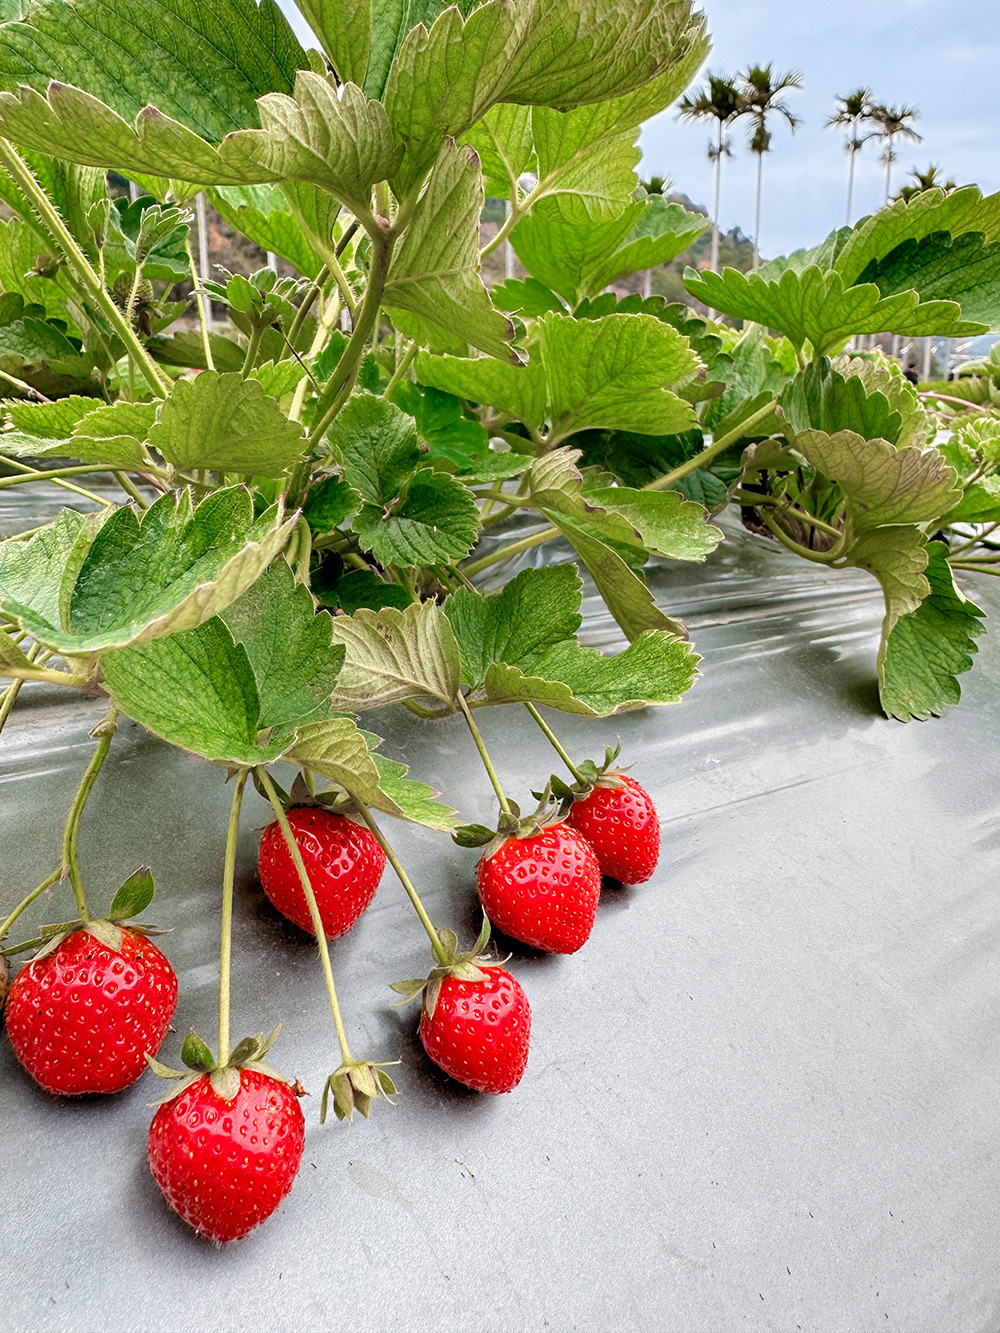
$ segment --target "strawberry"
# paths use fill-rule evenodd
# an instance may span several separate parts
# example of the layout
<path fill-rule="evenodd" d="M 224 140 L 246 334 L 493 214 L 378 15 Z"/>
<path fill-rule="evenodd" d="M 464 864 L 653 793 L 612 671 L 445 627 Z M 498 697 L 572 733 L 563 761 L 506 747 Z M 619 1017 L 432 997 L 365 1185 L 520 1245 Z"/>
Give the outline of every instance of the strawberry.
<path fill-rule="evenodd" d="M 151 1171 L 169 1206 L 201 1235 L 218 1242 L 240 1239 L 271 1215 L 290 1191 L 300 1165 L 304 1141 L 304 1117 L 292 1086 L 253 1069 L 241 1068 L 237 1095 L 227 1100 L 216 1093 L 209 1074 L 202 1074 L 177 1097 L 158 1108 L 150 1126 L 147 1146 Z"/>
<path fill-rule="evenodd" d="M 385 854 L 371 832 L 346 816 L 322 808 L 293 806 L 286 814 L 313 889 L 327 938 L 337 938 L 348 931 L 372 900 L 385 868 Z M 298 872 L 279 823 L 275 820 L 265 829 L 260 841 L 258 866 L 261 883 L 268 898 L 278 911 L 306 932 L 315 933 Z"/>
<path fill-rule="evenodd" d="M 458 938 L 452 930 L 437 930 L 436 965 L 426 978 L 394 983 L 392 988 L 409 999 L 423 996 L 419 1035 L 428 1057 L 451 1077 L 476 1091 L 497 1094 L 511 1091 L 522 1079 L 529 1053 L 531 1014 L 529 1002 L 517 979 L 482 954 L 490 936 L 490 923 L 485 918 L 482 931 L 471 952 L 458 953 Z"/>
<path fill-rule="evenodd" d="M 651 877 L 658 863 L 660 844 L 660 828 L 657 814 L 650 796 L 635 779 L 623 773 L 609 773 L 600 777 L 590 793 L 583 798 L 574 800 L 567 816 L 567 822 L 587 839 L 593 848 L 602 874 L 625 884 L 641 884 Z"/>
<path fill-rule="evenodd" d="M 518 981 L 503 968 L 486 965 L 484 981 L 464 981 L 448 975 L 443 979 L 433 1012 L 424 1004 L 419 1030 L 420 1040 L 429 1058 L 455 1080 L 479 1092 L 498 1094 L 511 1091 L 521 1080 L 528 1059 L 531 1015 L 528 999 Z"/>
<path fill-rule="evenodd" d="M 492 923 L 511 937 L 535 948 L 558 953 L 575 953 L 587 940 L 594 924 L 601 883 L 601 873 L 593 851 L 586 838 L 563 822 L 543 827 L 534 835 L 507 837 L 491 855 L 489 846 L 477 866 L 477 885 L 482 906 Z"/>
<path fill-rule="evenodd" d="M 12 1048 L 23 1067 L 48 1092 L 65 1095 L 117 1092 L 135 1082 L 146 1069 L 145 1056 L 158 1051 L 175 1010 L 178 996 L 177 979 L 167 959 L 143 934 L 120 927 L 120 948 L 116 949 L 85 925 L 64 936 L 55 948 L 27 964 L 17 975 L 7 996 L 6 1025 Z"/>

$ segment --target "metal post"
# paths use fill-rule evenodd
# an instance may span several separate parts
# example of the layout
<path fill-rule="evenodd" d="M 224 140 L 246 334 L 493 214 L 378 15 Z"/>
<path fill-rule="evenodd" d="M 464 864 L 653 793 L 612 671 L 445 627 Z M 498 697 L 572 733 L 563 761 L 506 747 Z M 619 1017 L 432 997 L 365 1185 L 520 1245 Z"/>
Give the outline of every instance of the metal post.
<path fill-rule="evenodd" d="M 207 213 L 204 194 L 200 193 L 196 197 L 196 217 L 198 237 L 198 249 L 199 273 L 202 281 L 209 279 L 211 271 L 209 248 Z M 206 300 L 205 304 L 207 328 L 211 330 L 213 323 L 213 318 L 211 302 Z"/>

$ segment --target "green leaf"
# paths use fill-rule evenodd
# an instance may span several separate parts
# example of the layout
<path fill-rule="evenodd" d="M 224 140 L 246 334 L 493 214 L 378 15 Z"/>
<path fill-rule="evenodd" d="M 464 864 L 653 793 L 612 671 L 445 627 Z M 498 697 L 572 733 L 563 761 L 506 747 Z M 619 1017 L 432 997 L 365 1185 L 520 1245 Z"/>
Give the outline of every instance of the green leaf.
<path fill-rule="evenodd" d="M 323 265 L 304 228 L 295 215 L 282 191 L 274 184 L 220 187 L 208 192 L 212 204 L 228 224 L 245 235 L 262 249 L 279 255 L 305 276 L 315 278 Z"/>
<path fill-rule="evenodd" d="M 477 158 L 472 149 L 448 142 L 440 152 L 414 218 L 393 256 L 383 301 L 401 331 L 435 350 L 464 352 L 469 344 L 495 357 L 516 363 L 518 358 L 509 345 L 515 333 L 508 319 L 494 308 L 480 278 L 479 219 L 485 201 Z"/>
<path fill-rule="evenodd" d="M 586 277 L 586 290 L 591 293 L 599 292 L 624 276 L 656 268 L 667 263 L 692 245 L 710 224 L 703 214 L 689 212 L 680 205 L 671 203 L 663 196 L 652 196 L 645 202 L 644 210 L 617 249 L 599 266 L 591 270 Z"/>
<path fill-rule="evenodd" d="M 170 463 L 183 470 L 208 468 L 278 478 L 303 455 L 304 443 L 301 424 L 290 422 L 256 379 L 244 379 L 237 373 L 205 372 L 193 379 L 177 381 L 161 409 L 160 419 L 149 433 L 149 442 Z"/>
<path fill-rule="evenodd" d="M 431 698 L 453 706 L 460 682 L 460 650 L 449 622 L 436 602 L 414 603 L 402 611 L 387 607 L 379 611 L 359 610 L 352 616 L 334 617 L 333 639 L 346 647 L 346 657 L 333 702 L 342 707 L 356 709 L 376 708 L 408 699 Z"/>
<path fill-rule="evenodd" d="M 970 233 L 955 238 L 946 233 L 935 233 L 918 241 L 906 240 L 883 260 L 873 262 L 863 273 L 864 280 L 875 283 L 884 298 L 911 290 L 919 291 L 922 301 L 942 299 L 958 302 L 964 318 L 980 321 L 994 327 L 1000 322 L 1000 242 L 987 243 L 981 233 Z"/>
<path fill-rule="evenodd" d="M 371 0 L 296 0 L 297 6 L 321 41 L 324 49 L 338 75 L 341 83 L 351 82 L 361 86 L 364 82 L 368 67 L 371 44 Z"/>
<path fill-rule="evenodd" d="M 851 335 L 885 332 L 914 336 L 937 335 L 955 337 L 974 336 L 987 330 L 983 325 L 964 322 L 960 306 L 955 301 L 921 301 L 917 292 L 908 291 L 883 299 L 875 283 L 847 286 L 838 272 L 825 273 L 813 265 L 799 273 L 788 270 L 775 282 L 756 274 L 745 275 L 729 267 L 721 274 L 687 269 L 683 279 L 688 291 L 708 307 L 782 331 L 798 348 L 808 341 L 817 357 L 828 352 Z"/>
<path fill-rule="evenodd" d="M 795 436 L 794 446 L 814 468 L 838 483 L 848 500 L 852 520 L 857 531 L 883 525 L 928 522 L 948 511 L 960 498 L 956 474 L 936 451 L 921 452 L 915 449 L 899 449 L 883 440 L 866 440 L 852 431 L 844 430 L 830 436 L 820 431 L 806 431 Z"/>
<path fill-rule="evenodd" d="M 899 414 L 901 422 L 897 438 L 889 440 L 901 447 L 914 447 L 925 448 L 932 442 L 936 429 L 922 404 L 915 387 L 904 378 L 900 364 L 887 358 L 878 359 L 859 356 L 845 355 L 833 361 L 833 370 L 849 379 L 858 378 L 869 396 L 879 394 L 885 397 L 892 412 Z"/>
<path fill-rule="evenodd" d="M 531 108 L 502 103 L 492 107 L 485 116 L 469 129 L 463 138 L 479 156 L 487 196 L 511 200 L 521 176 L 534 165 L 534 152 L 531 128 Z"/>
<path fill-rule="evenodd" d="M 6 632 L 0 631 L 0 674 L 3 674 L 3 668 L 10 667 L 21 669 L 30 669 L 32 663 L 20 648 Z"/>
<path fill-rule="evenodd" d="M 295 518 L 276 524 L 276 510 L 270 510 L 254 523 L 250 495 L 241 486 L 214 492 L 194 510 L 189 492 L 166 494 L 139 517 L 130 507 L 84 518 L 64 512 L 56 522 L 28 542 L 0 544 L 0 604 L 40 641 L 57 651 L 77 655 L 141 643 L 198 626 L 233 602 L 256 580 L 286 542 Z"/>
<path fill-rule="evenodd" d="M 914 718 L 924 720 L 959 702 L 961 690 L 956 677 L 971 668 L 977 647 L 974 638 L 983 632 L 983 612 L 956 588 L 947 559 L 947 547 L 935 541 L 928 546 L 929 560 L 926 572 L 931 592 L 916 610 L 899 617 L 884 638 L 879 655 L 880 698 L 886 714 L 904 721 Z"/>
<path fill-rule="evenodd" d="M 71 433 L 80 419 L 95 410 L 99 405 L 99 399 L 76 395 L 46 403 L 35 403 L 24 400 L 6 400 L 3 411 L 18 432 L 45 439 L 61 440 Z"/>
<path fill-rule="evenodd" d="M 194 329 L 152 339 L 149 345 L 150 351 L 155 360 L 162 364 L 208 370 L 201 333 Z M 215 369 L 220 372 L 240 371 L 246 355 L 237 342 L 213 332 L 209 338 Z"/>
<path fill-rule="evenodd" d="M 370 803 L 377 809 L 427 827 L 449 832 L 459 822 L 456 812 L 436 799 L 434 790 L 425 784 L 406 777 L 407 766 L 374 753 L 372 757 L 378 771 L 379 791 Z"/>
<path fill-rule="evenodd" d="M 429 468 L 421 468 L 410 477 L 400 495 L 389 505 L 366 504 L 354 521 L 353 529 L 363 549 L 371 551 L 381 565 L 415 566 L 454 561 L 467 555 L 475 542 L 480 527 L 478 506 L 464 485 L 445 473 Z"/>
<path fill-rule="evenodd" d="M 70 457 L 84 463 L 103 464 L 111 468 L 139 469 L 148 461 L 138 440 L 128 437 L 121 437 L 98 440 L 74 437 L 64 440 L 42 440 L 16 432 L 10 432 L 0 437 L 0 452 L 16 458 L 21 457 L 31 458 Z"/>
<path fill-rule="evenodd" d="M 679 386 L 693 378 L 699 367 L 685 340 L 672 328 L 649 316 L 612 315 L 603 319 L 578 321 L 554 315 L 538 320 L 538 338 L 545 370 L 553 432 L 561 435 L 596 426 L 660 434 L 677 433 L 698 425 L 693 408 L 664 386 Z"/>
<path fill-rule="evenodd" d="M 554 644 L 574 636 L 582 621 L 580 610 L 582 584 L 575 566 L 563 564 L 542 569 L 523 571 L 497 592 L 482 596 L 462 587 L 448 599 L 444 608 L 461 649 L 461 682 L 477 690 L 483 686 L 489 668 L 493 663 L 504 662 L 526 670 Z"/>
<path fill-rule="evenodd" d="M 287 743 L 287 733 L 270 745 L 257 743 L 260 720 L 260 703 L 254 674 L 245 648 L 236 642 L 222 621 L 215 617 L 196 628 L 135 647 L 104 652 L 101 662 L 105 683 L 113 699 L 128 716 L 165 741 L 214 762 L 250 766 L 276 759 Z"/>
<path fill-rule="evenodd" d="M 615 715 L 654 704 L 676 704 L 696 680 L 698 657 L 688 644 L 662 631 L 645 631 L 621 654 L 605 658 L 596 649 L 583 647 L 575 640 L 559 643 L 535 663 L 530 673 L 502 663 L 489 667 L 486 678 L 486 696 L 494 703 L 529 701 L 545 704 L 564 712 L 594 717 Z"/>
<path fill-rule="evenodd" d="M 625 126 L 608 133 L 606 105 L 597 105 L 565 112 L 538 105 L 532 111 L 532 130 L 541 185 L 535 211 L 544 206 L 545 214 L 571 225 L 590 225 L 615 219 L 629 206 L 638 183 L 634 168 L 642 157 L 634 142 L 638 134 L 638 124 Z"/>
<path fill-rule="evenodd" d="M 842 274 L 846 283 L 857 283 L 872 262 L 882 260 L 905 242 L 922 240 L 937 232 L 958 236 L 971 232 L 982 233 L 987 243 L 1000 238 L 1000 194 L 984 199 L 976 186 L 968 186 L 948 193 L 941 189 L 925 190 L 908 201 L 899 200 L 858 224 L 848 235 L 832 262 L 832 267 Z"/>
<path fill-rule="evenodd" d="M 399 198 L 417 183 L 437 156 L 444 139 L 461 136 L 475 124 L 497 98 L 506 81 L 508 64 L 517 46 L 519 34 L 514 6 L 491 3 L 472 8 L 466 19 L 456 6 L 435 6 L 443 10 L 428 27 L 413 27 L 401 42 L 389 72 L 384 94 L 385 107 L 394 132 L 405 148 L 401 166 L 391 182 Z"/>
<path fill-rule="evenodd" d="M 524 18 L 524 36 L 508 71 L 502 100 L 565 110 L 630 94 L 680 67 L 682 80 L 673 95 L 680 92 L 708 51 L 702 14 L 692 12 L 689 0 L 633 0 L 626 6 L 610 0 L 520 0 L 518 7 Z"/>
<path fill-rule="evenodd" d="M 209 7 L 192 0 L 173 0 L 168 9 L 155 0 L 42 0 L 31 6 L 29 22 L 4 25 L 0 51 L 0 86 L 12 92 L 0 97 L 0 122 L 6 136 L 25 146 L 69 160 L 204 184 L 242 183 L 243 177 L 233 177 L 212 147 L 229 132 L 258 124 L 256 98 L 271 92 L 291 93 L 295 72 L 308 64 L 284 17 L 272 0 L 217 0 Z M 49 102 L 39 94 L 49 87 Z M 10 95 L 24 84 L 20 97 Z"/>
<path fill-rule="evenodd" d="M 261 705 L 259 723 L 260 728 L 296 725 L 321 718 L 330 712 L 332 695 L 344 656 L 343 648 L 332 646 L 332 619 L 326 612 L 316 613 L 308 588 L 296 584 L 291 570 L 284 560 L 278 560 L 220 616 L 237 642 L 245 647 L 256 681 Z"/>
<path fill-rule="evenodd" d="M 366 501 L 376 505 L 390 504 L 416 469 L 420 457 L 419 442 L 414 421 L 391 402 L 371 394 L 361 393 L 350 399 L 331 427 L 328 438 L 332 451 L 342 459 L 343 480 Z"/>
<path fill-rule="evenodd" d="M 463 399 L 488 405 L 515 420 L 539 428 L 546 418 L 547 394 L 544 368 L 540 357 L 531 359 L 527 365 L 517 366 L 491 358 L 465 358 L 433 356 L 420 352 L 416 361 L 416 373 L 421 384 L 435 387 Z"/>
<path fill-rule="evenodd" d="M 700 562 L 723 541 L 723 532 L 707 522 L 707 514 L 702 505 L 690 502 L 674 491 L 654 492 L 617 487 L 585 488 L 584 497 L 587 503 L 620 515 L 630 523 L 639 535 L 642 545 L 652 553 L 669 558 Z"/>
<path fill-rule="evenodd" d="M 154 896 L 154 883 L 151 871 L 144 866 L 132 874 L 122 885 L 115 894 L 108 913 L 109 920 L 124 921 L 138 917 L 147 909 Z"/>
<path fill-rule="evenodd" d="M 325 777 L 367 801 L 378 793 L 379 775 L 364 735 L 351 717 L 336 717 L 323 721 L 305 725 L 299 728 L 293 743 L 283 756 L 287 761 L 300 764 Z"/>
<path fill-rule="evenodd" d="M 562 301 L 547 287 L 535 278 L 530 277 L 524 280 L 509 279 L 493 288 L 490 295 L 498 309 L 519 314 L 525 318 L 533 318 L 550 312 L 566 313 L 566 309 Z"/>
<path fill-rule="evenodd" d="M 886 604 L 886 616 L 883 627 L 883 642 L 900 617 L 916 610 L 930 591 L 930 585 L 924 573 L 929 560 L 927 544 L 918 526 L 903 526 L 874 528 L 864 533 L 852 546 L 846 564 L 865 569 L 873 574 L 882 586 Z"/>
<path fill-rule="evenodd" d="M 881 439 L 897 445 L 902 429 L 902 415 L 891 408 L 887 397 L 880 391 L 869 392 L 859 376 L 844 377 L 825 360 L 810 364 L 787 384 L 778 398 L 783 414 L 794 431 L 814 429 L 833 434 L 841 430 L 848 430 L 866 440 Z"/>
<path fill-rule="evenodd" d="M 370 211 L 372 186 L 392 175 L 400 157 L 385 110 L 379 102 L 370 100 L 351 82 L 336 90 L 324 77 L 302 70 L 296 76 L 294 96 L 271 94 L 258 101 L 262 129 L 241 130 L 226 137 L 219 153 L 225 162 L 252 176 L 258 166 L 260 179 L 301 181 L 322 187 L 356 214 Z"/>
<path fill-rule="evenodd" d="M 607 264 L 608 256 L 618 251 L 643 215 L 643 207 L 638 201 L 629 205 L 617 215 L 597 223 L 578 223 L 565 220 L 553 203 L 544 200 L 519 221 L 510 234 L 511 244 L 528 273 L 562 297 L 573 307 L 591 288 L 590 277 Z"/>
<path fill-rule="evenodd" d="M 313 480 L 302 512 L 315 536 L 327 534 L 358 513 L 362 504 L 362 496 L 340 477 L 329 475 Z"/>
<path fill-rule="evenodd" d="M 280 399 L 292 391 L 307 374 L 305 366 L 298 359 L 288 359 L 276 362 L 269 361 L 251 370 L 248 377 L 258 381 L 268 397 Z"/>

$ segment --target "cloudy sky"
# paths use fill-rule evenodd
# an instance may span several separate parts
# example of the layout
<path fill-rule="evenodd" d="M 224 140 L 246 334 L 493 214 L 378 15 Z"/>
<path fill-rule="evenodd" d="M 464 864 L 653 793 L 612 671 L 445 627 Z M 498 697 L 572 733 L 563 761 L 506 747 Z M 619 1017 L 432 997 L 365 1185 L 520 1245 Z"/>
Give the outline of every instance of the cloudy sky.
<path fill-rule="evenodd" d="M 911 168 L 935 163 L 960 183 L 976 182 L 988 193 L 1000 188 L 1000 0 L 983 0 L 967 5 L 947 0 L 699 0 L 709 19 L 714 47 L 705 68 L 730 74 L 750 64 L 772 62 L 778 70 L 801 69 L 805 88 L 788 99 L 804 123 L 794 136 L 776 127 L 774 147 L 766 162 L 762 249 L 768 257 L 815 243 L 843 221 L 847 166 L 842 133 L 823 128 L 838 95 L 868 85 L 877 101 L 918 106 L 923 144 L 901 143 L 895 178 L 900 185 Z M 644 175 L 665 175 L 698 203 L 711 203 L 711 169 L 706 158 L 707 128 L 678 122 L 670 110 L 649 123 L 643 133 Z M 723 227 L 739 224 L 749 233 L 753 224 L 753 162 L 744 145 L 745 131 L 738 126 L 734 134 L 735 158 L 726 164 L 722 210 Z M 882 201 L 882 171 L 874 144 L 859 157 L 855 200 L 857 217 L 876 209 Z M 303 38 L 306 30 L 291 0 L 279 0 Z"/>
<path fill-rule="evenodd" d="M 766 162 L 762 249 L 769 256 L 814 244 L 844 220 L 847 163 L 842 132 L 824 128 L 837 96 L 866 85 L 878 101 L 919 107 L 922 144 L 900 143 L 894 179 L 901 185 L 910 169 L 936 163 L 959 183 L 976 182 L 988 193 L 1000 188 L 1000 0 L 985 0 L 966 6 L 951 0 L 704 0 L 714 46 L 705 68 L 730 74 L 750 64 L 772 62 L 779 72 L 796 67 L 804 74 L 804 90 L 789 94 L 789 102 L 804 122 L 793 138 L 785 128 L 776 128 L 773 149 Z M 711 202 L 711 168 L 706 158 L 707 128 L 678 121 L 671 110 L 650 122 L 643 132 L 644 173 L 670 176 L 678 188 L 706 206 Z M 733 133 L 735 158 L 727 163 L 723 187 L 722 224 L 752 230 L 754 171 L 744 132 L 738 125 Z M 859 157 L 855 200 L 857 217 L 881 206 L 884 175 L 873 143 Z"/>

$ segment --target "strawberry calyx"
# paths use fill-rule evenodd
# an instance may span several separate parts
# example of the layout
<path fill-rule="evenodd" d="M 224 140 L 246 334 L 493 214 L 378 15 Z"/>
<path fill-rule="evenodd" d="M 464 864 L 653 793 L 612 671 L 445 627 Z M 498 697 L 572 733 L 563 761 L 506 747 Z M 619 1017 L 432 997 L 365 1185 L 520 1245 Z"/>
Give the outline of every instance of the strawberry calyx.
<path fill-rule="evenodd" d="M 618 788 L 622 786 L 622 768 L 614 766 L 620 754 L 620 741 L 613 747 L 607 746 L 603 763 L 587 759 L 575 765 L 575 780 L 568 783 L 557 775 L 552 775 L 544 791 L 557 805 L 560 819 L 565 819 L 574 803 L 587 798 L 597 787 Z M 535 792 L 536 799 L 544 794 Z"/>
<path fill-rule="evenodd" d="M 390 1099 L 397 1091 L 394 1081 L 384 1070 L 399 1061 L 380 1063 L 360 1060 L 348 1060 L 326 1079 L 321 1099 L 320 1122 L 325 1124 L 331 1095 L 333 1099 L 333 1108 L 338 1120 L 353 1123 L 353 1112 L 357 1111 L 367 1120 L 371 1104 L 381 1096 L 392 1104 Z"/>
<path fill-rule="evenodd" d="M 269 775 L 271 783 L 283 808 L 287 811 L 299 808 L 318 808 L 337 814 L 351 816 L 358 814 L 358 808 L 353 798 L 345 789 L 335 786 L 316 792 L 300 771 L 295 777 L 291 787 L 287 792 Z M 256 771 L 253 778 L 257 790 L 265 799 L 269 799 L 268 793 L 264 790 Z"/>
<path fill-rule="evenodd" d="M 486 970 L 502 966 L 503 960 L 487 956 L 484 952 L 489 941 L 491 929 L 490 923 L 484 914 L 483 926 L 471 951 L 459 952 L 457 933 L 446 929 L 436 931 L 440 946 L 440 959 L 426 977 L 392 983 L 391 988 L 404 997 L 400 1004 L 405 1004 L 422 995 L 422 1008 L 431 1019 L 436 1009 L 444 978 L 451 977 L 467 982 L 482 982 L 487 980 Z"/>
<path fill-rule="evenodd" d="M 158 1077 L 178 1081 L 169 1094 L 152 1105 L 163 1105 L 173 1100 L 200 1078 L 208 1075 L 214 1092 L 221 1100 L 232 1101 L 239 1094 L 241 1084 L 240 1069 L 250 1069 L 282 1083 L 289 1083 L 287 1079 L 262 1061 L 281 1031 L 280 1025 L 268 1036 L 261 1034 L 245 1037 L 238 1043 L 224 1064 L 218 1064 L 206 1042 L 191 1028 L 182 1045 L 181 1059 L 187 1069 L 178 1070 L 165 1066 L 147 1053 L 146 1058 L 147 1064 Z M 290 1085 L 300 1097 L 305 1092 L 297 1082 Z"/>
<path fill-rule="evenodd" d="M 92 935 L 112 951 L 120 954 L 122 950 L 122 929 L 126 924 L 130 932 L 150 938 L 170 932 L 151 923 L 133 920 L 147 909 L 154 895 L 154 883 L 149 867 L 140 867 L 122 885 L 115 894 L 106 916 L 96 919 L 80 917 L 68 921 L 43 925 L 38 936 L 0 950 L 0 958 L 35 949 L 33 961 L 38 961 L 54 951 L 70 934 L 82 930 Z"/>
<path fill-rule="evenodd" d="M 484 848 L 482 859 L 487 860 L 495 854 L 505 842 L 512 838 L 523 839 L 534 837 L 546 826 L 560 822 L 566 817 L 561 811 L 559 800 L 554 795 L 550 782 L 542 792 L 533 793 L 539 803 L 536 809 L 528 815 L 522 816 L 518 804 L 511 800 L 507 801 L 511 814 L 501 813 L 495 828 L 477 824 L 461 826 L 452 831 L 453 840 L 460 846 L 471 848 Z"/>

